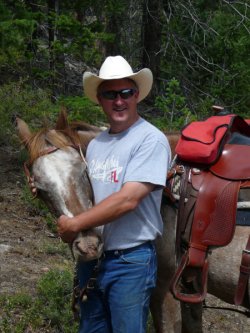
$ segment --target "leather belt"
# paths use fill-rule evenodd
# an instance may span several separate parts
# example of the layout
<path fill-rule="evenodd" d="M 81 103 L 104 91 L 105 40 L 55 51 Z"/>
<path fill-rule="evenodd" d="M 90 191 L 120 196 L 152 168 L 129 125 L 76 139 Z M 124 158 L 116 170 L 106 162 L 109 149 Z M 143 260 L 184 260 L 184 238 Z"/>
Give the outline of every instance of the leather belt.
<path fill-rule="evenodd" d="M 124 254 L 126 254 L 143 247 L 147 248 L 151 246 L 153 246 L 154 242 L 152 241 L 147 241 L 139 245 L 129 248 L 125 249 L 121 249 L 111 250 L 104 251 L 104 257 L 117 256 Z"/>

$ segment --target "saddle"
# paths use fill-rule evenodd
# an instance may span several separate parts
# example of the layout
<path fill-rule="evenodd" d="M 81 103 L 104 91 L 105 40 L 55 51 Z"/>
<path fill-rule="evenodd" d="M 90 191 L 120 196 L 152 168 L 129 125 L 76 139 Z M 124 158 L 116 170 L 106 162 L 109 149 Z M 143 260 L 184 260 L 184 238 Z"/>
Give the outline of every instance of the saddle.
<path fill-rule="evenodd" d="M 183 164 L 185 168 L 181 181 L 181 190 L 178 211 L 176 245 L 176 249 L 178 261 L 178 266 L 171 283 L 171 290 L 175 298 L 184 302 L 199 303 L 203 301 L 206 295 L 207 289 L 208 265 L 208 255 L 214 248 L 228 245 L 233 238 L 236 224 L 237 203 L 240 188 L 250 188 L 250 128 L 246 122 L 239 120 L 238 116 L 230 115 L 230 125 L 224 133 L 224 137 L 220 136 L 217 148 L 213 145 L 213 163 L 204 163 L 204 154 L 202 158 L 203 163 L 197 163 L 199 156 L 195 158 L 195 162 L 186 160 L 188 153 L 185 152 L 185 162 L 180 157 L 178 163 Z M 246 251 L 241 267 L 240 277 L 235 299 L 235 304 L 240 304 L 243 300 L 248 279 L 250 272 L 250 253 L 246 258 Z M 195 286 L 192 290 L 185 293 L 183 288 L 185 284 Z M 219 124 L 219 119 L 215 119 L 221 130 L 223 124 Z M 182 141 L 182 150 L 184 153 L 184 145 Z M 212 129 L 210 133 L 217 133 Z M 189 139 L 189 149 L 191 143 Z M 209 123 L 209 119 L 205 122 Z M 195 137 L 195 133 L 191 134 Z"/>

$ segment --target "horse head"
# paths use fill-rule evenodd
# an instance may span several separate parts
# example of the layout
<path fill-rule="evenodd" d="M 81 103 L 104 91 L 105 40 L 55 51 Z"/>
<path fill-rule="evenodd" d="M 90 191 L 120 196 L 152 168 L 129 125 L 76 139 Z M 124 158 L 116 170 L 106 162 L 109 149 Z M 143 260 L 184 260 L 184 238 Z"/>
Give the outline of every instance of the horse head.
<path fill-rule="evenodd" d="M 37 192 L 37 196 L 42 199 L 53 214 L 57 217 L 63 214 L 71 217 L 89 209 L 93 203 L 93 195 L 91 186 L 88 175 L 87 166 L 84 156 L 86 152 L 86 148 L 90 140 L 100 132 L 100 129 L 82 122 L 68 124 L 67 117 L 65 112 L 61 112 L 56 125 L 55 129 L 43 129 L 35 133 L 31 132 L 28 125 L 21 119 L 17 117 L 16 122 L 17 131 L 20 139 L 27 149 L 29 155 L 29 159 L 24 166 L 26 175 L 29 181 L 32 174 Z M 103 247 L 100 233 L 97 229 L 80 232 L 72 245 L 72 250 L 74 257 L 85 261 L 100 257 Z"/>

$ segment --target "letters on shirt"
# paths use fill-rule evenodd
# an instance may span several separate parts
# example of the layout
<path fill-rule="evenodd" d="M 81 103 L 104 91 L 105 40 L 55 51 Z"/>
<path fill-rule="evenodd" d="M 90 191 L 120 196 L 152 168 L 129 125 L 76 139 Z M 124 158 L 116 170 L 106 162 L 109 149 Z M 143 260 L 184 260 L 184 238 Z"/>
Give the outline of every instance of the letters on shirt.
<path fill-rule="evenodd" d="M 107 183 L 118 183 L 119 181 L 119 176 L 122 171 L 123 167 L 119 165 L 119 160 L 114 157 L 114 155 L 113 155 L 104 161 L 102 161 L 98 159 L 94 159 L 89 162 L 89 175 L 91 179 L 96 180 Z"/>

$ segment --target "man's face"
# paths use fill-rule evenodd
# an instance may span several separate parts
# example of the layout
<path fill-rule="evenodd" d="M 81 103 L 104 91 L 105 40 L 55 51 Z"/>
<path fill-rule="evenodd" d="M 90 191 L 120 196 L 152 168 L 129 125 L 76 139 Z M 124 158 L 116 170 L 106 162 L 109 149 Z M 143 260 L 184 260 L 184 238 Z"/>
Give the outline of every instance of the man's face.
<path fill-rule="evenodd" d="M 98 91 L 98 100 L 104 111 L 107 116 L 109 122 L 111 126 L 111 133 L 120 132 L 126 129 L 132 125 L 139 117 L 137 111 L 137 102 L 139 93 L 135 84 L 132 80 L 126 79 L 118 79 L 116 80 L 111 80 L 105 81 L 99 86 Z M 115 93 L 119 91 L 120 93 Z"/>

